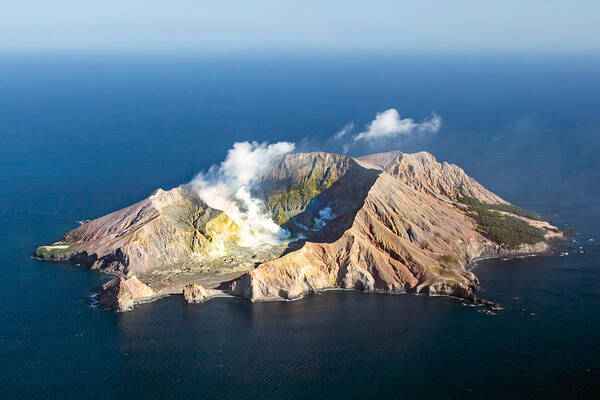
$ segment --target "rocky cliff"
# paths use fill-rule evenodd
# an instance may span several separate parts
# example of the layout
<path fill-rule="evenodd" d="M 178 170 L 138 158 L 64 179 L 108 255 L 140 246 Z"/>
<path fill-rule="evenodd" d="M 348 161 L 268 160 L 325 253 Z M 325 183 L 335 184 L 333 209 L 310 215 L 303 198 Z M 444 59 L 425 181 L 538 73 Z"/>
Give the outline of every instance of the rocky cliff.
<path fill-rule="evenodd" d="M 430 154 L 426 152 L 407 154 L 398 151 L 384 152 L 360 157 L 359 160 L 378 168 L 393 176 L 418 191 L 432 195 L 438 198 L 456 200 L 462 195 L 473 197 L 487 203 L 500 203 L 507 204 L 507 202 L 495 194 L 486 189 L 457 166 L 446 162 L 440 163 Z"/>
<path fill-rule="evenodd" d="M 77 262 L 121 277 L 101 289 L 102 303 L 117 310 L 130 309 L 134 303 L 173 293 L 185 293 L 188 302 L 198 302 L 221 292 L 256 300 L 291 299 L 325 288 L 344 288 L 391 293 L 410 291 L 419 293 L 451 295 L 473 300 L 478 286 L 477 277 L 465 267 L 478 257 L 514 255 L 548 250 L 547 240 L 563 235 L 547 222 L 524 217 L 517 208 L 486 189 L 457 166 L 438 162 L 428 153 L 405 154 L 398 152 L 375 154 L 356 159 L 343 155 L 317 152 L 287 155 L 271 164 L 256 180 L 254 194 L 277 222 L 289 232 L 289 239 L 277 244 L 261 244 L 251 248 L 240 245 L 238 226 L 224 211 L 208 207 L 191 188 L 185 185 L 168 191 L 158 190 L 148 198 L 127 208 L 90 221 L 64 235 L 60 241 L 37 249 L 35 255 L 42 259 Z M 503 243 L 496 230 L 514 226 L 521 231 L 510 243 Z"/>

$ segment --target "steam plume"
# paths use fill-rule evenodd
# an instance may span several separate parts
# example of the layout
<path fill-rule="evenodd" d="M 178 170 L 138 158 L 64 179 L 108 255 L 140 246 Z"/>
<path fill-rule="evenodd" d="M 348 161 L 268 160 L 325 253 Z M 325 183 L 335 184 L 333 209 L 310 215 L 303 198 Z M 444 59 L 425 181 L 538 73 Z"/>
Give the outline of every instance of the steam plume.
<path fill-rule="evenodd" d="M 206 172 L 199 173 L 191 182 L 191 187 L 208 206 L 222 211 L 240 227 L 239 245 L 248 247 L 263 244 L 277 244 L 289 234 L 275 223 L 268 214 L 262 201 L 252 196 L 251 192 L 257 177 L 268 168 L 272 161 L 294 150 L 295 144 L 286 142 L 280 142 L 268 145 L 264 143 L 251 142 L 237 142 L 229 151 L 225 160 L 220 165 L 214 165 Z"/>
<path fill-rule="evenodd" d="M 337 132 L 334 136 L 335 139 L 340 139 L 344 137 L 354 129 L 354 123 L 350 122 L 349 122 Z"/>
<path fill-rule="evenodd" d="M 377 144 L 381 146 L 386 144 L 385 139 L 400 138 L 405 142 L 423 137 L 423 134 L 430 133 L 436 133 L 440 130 L 442 121 L 441 117 L 434 113 L 431 118 L 419 123 L 410 118 L 401 118 L 399 113 L 396 109 L 392 108 L 379 113 L 377 113 L 375 119 L 368 124 L 365 131 L 352 135 L 351 133 L 354 129 L 354 123 L 348 123 L 329 139 L 330 142 L 337 143 L 338 149 L 340 145 L 343 153 L 348 153 L 359 141 L 367 141 L 373 147 Z M 396 141 L 395 146 L 399 145 Z"/>
<path fill-rule="evenodd" d="M 367 131 L 361 133 L 354 137 L 355 141 L 366 139 L 374 139 L 390 137 L 394 137 L 400 135 L 407 135 L 420 132 L 437 132 L 441 126 L 441 118 L 434 113 L 431 119 L 418 123 L 411 118 L 401 118 L 397 110 L 392 108 L 377 114 L 375 119 L 367 126 Z"/>
<path fill-rule="evenodd" d="M 208 206 L 222 211 L 239 226 L 239 245 L 251 247 L 263 244 L 279 244 L 282 239 L 289 238 L 289 233 L 273 221 L 261 199 L 253 197 L 252 191 L 257 179 L 270 165 L 272 161 L 294 150 L 295 143 L 281 142 L 271 144 L 252 142 L 237 142 L 229 151 L 225 160 L 218 165 L 214 165 L 206 172 L 199 173 L 191 182 L 191 187 Z M 405 137 L 404 138 L 422 136 L 418 134 L 437 132 L 441 126 L 441 118 L 435 114 L 429 119 L 419 123 L 410 118 L 401 118 L 397 110 L 392 108 L 376 114 L 375 119 L 366 126 L 366 131 L 353 135 L 354 123 L 348 123 L 327 142 L 339 148 L 341 144 L 344 154 L 361 141 L 366 140 L 372 145 L 387 138 Z M 334 217 L 333 210 L 327 208 L 320 211 L 315 223 L 316 229 L 321 229 Z M 213 247 L 219 249 L 219 241 L 213 238 Z"/>

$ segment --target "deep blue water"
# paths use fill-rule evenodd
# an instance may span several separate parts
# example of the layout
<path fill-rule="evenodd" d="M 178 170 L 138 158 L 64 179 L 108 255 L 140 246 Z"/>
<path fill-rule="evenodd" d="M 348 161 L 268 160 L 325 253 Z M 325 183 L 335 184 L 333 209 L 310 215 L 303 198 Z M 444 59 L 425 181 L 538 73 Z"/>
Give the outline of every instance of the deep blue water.
<path fill-rule="evenodd" d="M 600 207 L 600 59 L 591 57 L 527 56 L 291 56 L 84 56 L 66 55 L 5 55 L 0 57 L 0 382 L 1 398 L 207 398 L 350 398 L 379 397 L 468 398 L 597 397 L 600 386 Z M 508 262 L 489 259 L 476 267 L 484 295 L 506 306 L 497 316 L 484 315 L 451 299 L 404 295 L 389 296 L 351 292 L 326 292 L 297 302 L 252 304 L 237 299 L 216 299 L 202 305 L 188 305 L 176 296 L 137 307 L 135 312 L 118 314 L 90 306 L 90 295 L 106 277 L 70 265 L 41 262 L 29 257 L 36 246 L 57 239 L 81 219 L 94 218 L 142 199 L 158 187 L 168 188 L 189 180 L 195 172 L 221 160 L 235 140 L 296 141 L 302 150 L 312 150 L 351 120 L 359 127 L 371 121 L 376 113 L 392 107 L 420 121 L 435 110 L 444 120 L 441 133 L 424 141 L 385 143 L 404 151 L 428 150 L 441 160 L 455 162 L 499 195 L 578 232 L 567 257 L 532 258 Z M 385 148 L 354 148 L 356 155 Z"/>

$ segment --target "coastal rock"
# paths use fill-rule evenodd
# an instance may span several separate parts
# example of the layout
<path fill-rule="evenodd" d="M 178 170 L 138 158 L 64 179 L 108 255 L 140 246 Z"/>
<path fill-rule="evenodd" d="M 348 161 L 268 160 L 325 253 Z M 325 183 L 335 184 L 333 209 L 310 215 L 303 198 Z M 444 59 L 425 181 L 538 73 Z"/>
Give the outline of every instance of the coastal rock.
<path fill-rule="evenodd" d="M 135 276 L 127 277 L 120 276 L 113 279 L 103 285 L 97 298 L 99 304 L 105 307 L 118 311 L 127 311 L 132 309 L 135 304 L 152 298 L 156 295 L 153 290 L 139 280 Z"/>
<path fill-rule="evenodd" d="M 207 289 L 200 285 L 195 283 L 191 283 L 184 286 L 183 291 L 184 298 L 187 303 L 200 303 L 205 301 L 211 297 L 216 295 L 220 293 L 219 291 L 211 289 Z"/>
<path fill-rule="evenodd" d="M 462 285 L 460 283 L 449 281 L 436 282 L 428 286 L 425 286 L 420 289 L 420 292 L 432 295 L 452 296 L 461 298 L 473 301 L 475 301 L 475 297 L 473 291 L 477 289 L 477 280 L 473 279 L 472 285 L 468 286 Z"/>
<path fill-rule="evenodd" d="M 484 299 L 477 299 L 476 302 L 476 304 L 480 304 L 481 305 L 492 309 L 493 310 L 498 311 L 503 309 L 503 308 L 499 303 L 492 301 Z"/>

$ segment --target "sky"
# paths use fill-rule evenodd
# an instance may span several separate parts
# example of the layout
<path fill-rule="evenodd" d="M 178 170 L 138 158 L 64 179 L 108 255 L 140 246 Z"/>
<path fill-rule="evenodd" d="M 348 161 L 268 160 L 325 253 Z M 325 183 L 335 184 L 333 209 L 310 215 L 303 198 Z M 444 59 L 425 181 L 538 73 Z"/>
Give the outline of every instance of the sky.
<path fill-rule="evenodd" d="M 435 51 L 504 50 L 509 51 L 596 52 L 600 51 L 600 0 L 430 0 L 408 1 L 307 0 L 301 1 L 269 0 L 235 1 L 169 0 L 0 0 L 0 50 L 99 49 L 233 50 L 273 49 L 300 50 L 304 49 L 343 50 L 369 49 L 386 51 L 409 50 Z"/>

